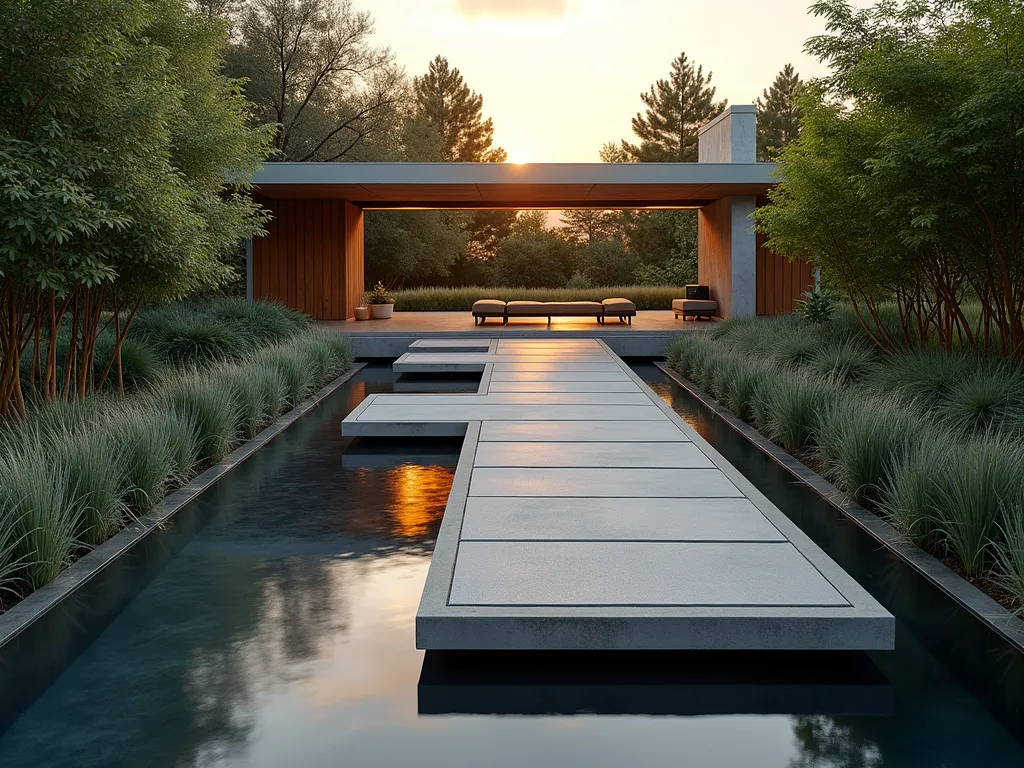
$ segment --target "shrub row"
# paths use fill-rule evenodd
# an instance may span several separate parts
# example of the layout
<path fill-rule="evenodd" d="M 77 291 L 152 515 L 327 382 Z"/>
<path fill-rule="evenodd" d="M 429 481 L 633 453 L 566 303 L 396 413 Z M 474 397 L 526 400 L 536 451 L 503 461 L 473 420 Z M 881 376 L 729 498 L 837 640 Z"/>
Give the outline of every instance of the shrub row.
<path fill-rule="evenodd" d="M 106 540 L 130 520 L 151 510 L 168 492 L 188 481 L 203 467 L 221 460 L 235 443 L 255 436 L 258 431 L 352 365 L 352 356 L 345 338 L 328 330 L 308 329 L 283 344 L 252 352 L 239 361 L 214 363 L 202 371 L 190 367 L 174 373 L 148 393 L 132 397 L 94 396 L 81 404 L 45 406 L 34 411 L 25 425 L 9 426 L 0 432 L 0 590 L 15 598 L 48 583 L 81 552 Z"/>
<path fill-rule="evenodd" d="M 204 366 L 223 361 L 236 360 L 270 344 L 280 343 L 307 329 L 310 324 L 309 319 L 278 304 L 264 301 L 248 303 L 243 298 L 203 302 L 184 302 L 143 309 L 134 320 L 121 346 L 121 365 L 125 391 L 136 391 L 154 386 L 177 369 Z M 97 339 L 93 371 L 96 382 L 107 370 L 115 351 L 115 337 L 110 323 Z M 70 325 L 66 322 L 57 335 L 58 380 L 63 377 L 63 366 L 70 343 Z M 33 362 L 30 348 L 20 360 L 23 383 L 28 390 Z M 103 389 L 116 389 L 116 373 L 111 369 L 109 384 Z"/>
<path fill-rule="evenodd" d="M 1024 371 L 985 357 L 916 350 L 891 357 L 878 354 L 844 323 L 817 329 L 790 318 L 720 322 L 708 330 L 682 333 L 670 345 L 667 363 L 788 451 L 809 453 L 828 478 L 859 502 L 882 513 L 909 538 L 939 556 L 955 555 L 969 576 L 988 576 L 1005 587 L 1024 603 L 1024 447 Z"/>
<path fill-rule="evenodd" d="M 474 302 L 479 299 L 490 298 L 506 301 L 521 300 L 544 301 L 600 301 L 607 298 L 624 297 L 636 303 L 638 310 L 670 310 L 672 300 L 684 296 L 683 287 L 661 286 L 641 286 L 632 285 L 598 288 L 561 288 L 463 287 L 454 288 L 432 287 L 403 290 L 395 293 L 395 311 L 470 311 Z"/>

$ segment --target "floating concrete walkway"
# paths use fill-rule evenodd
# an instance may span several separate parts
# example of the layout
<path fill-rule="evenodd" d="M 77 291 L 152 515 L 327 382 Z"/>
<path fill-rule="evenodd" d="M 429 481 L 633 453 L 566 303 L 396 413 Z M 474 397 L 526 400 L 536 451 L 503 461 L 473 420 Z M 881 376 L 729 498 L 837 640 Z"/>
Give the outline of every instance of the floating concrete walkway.
<path fill-rule="evenodd" d="M 342 424 L 347 436 L 466 436 L 417 616 L 417 647 L 429 649 L 792 649 L 847 650 L 890 649 L 894 643 L 894 619 L 690 427 L 599 340 L 499 340 L 474 338 L 419 341 L 393 365 L 400 372 L 481 371 L 478 394 L 379 394 L 369 396 Z"/>

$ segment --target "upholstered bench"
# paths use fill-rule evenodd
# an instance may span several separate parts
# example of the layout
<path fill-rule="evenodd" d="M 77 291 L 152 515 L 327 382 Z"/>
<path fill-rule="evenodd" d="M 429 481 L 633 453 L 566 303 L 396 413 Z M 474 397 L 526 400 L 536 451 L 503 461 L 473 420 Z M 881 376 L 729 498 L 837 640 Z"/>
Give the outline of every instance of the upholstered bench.
<path fill-rule="evenodd" d="M 547 317 L 549 321 L 555 316 L 580 317 L 596 317 L 600 322 L 604 314 L 604 308 L 601 303 L 588 301 L 564 302 L 511 301 L 506 304 L 506 317 Z"/>
<path fill-rule="evenodd" d="M 684 320 L 688 315 L 698 319 L 702 317 L 711 318 L 717 313 L 717 302 L 711 299 L 710 288 L 705 285 L 686 285 L 685 290 L 686 299 L 673 299 L 672 307 L 676 320 L 681 316 Z"/>
<path fill-rule="evenodd" d="M 501 318 L 504 322 L 506 310 L 506 304 L 504 301 L 489 299 L 485 299 L 474 302 L 472 309 L 475 324 L 483 324 L 488 317 L 494 317 Z"/>
<path fill-rule="evenodd" d="M 622 298 L 610 298 L 602 301 L 603 309 L 603 316 L 598 320 L 602 325 L 607 317 L 618 317 L 621 324 L 626 319 L 631 326 L 631 318 L 636 315 L 636 304 L 628 299 Z"/>
<path fill-rule="evenodd" d="M 628 319 L 631 326 L 631 319 L 636 313 L 636 303 L 623 298 L 611 298 L 599 303 L 591 301 L 559 302 L 515 301 L 507 302 L 491 299 L 482 299 L 474 302 L 472 309 L 475 324 L 483 325 L 489 317 L 502 318 L 504 324 L 513 317 L 547 317 L 549 322 L 554 316 L 575 317 L 594 317 L 602 325 L 606 317 L 618 317 L 621 322 Z"/>

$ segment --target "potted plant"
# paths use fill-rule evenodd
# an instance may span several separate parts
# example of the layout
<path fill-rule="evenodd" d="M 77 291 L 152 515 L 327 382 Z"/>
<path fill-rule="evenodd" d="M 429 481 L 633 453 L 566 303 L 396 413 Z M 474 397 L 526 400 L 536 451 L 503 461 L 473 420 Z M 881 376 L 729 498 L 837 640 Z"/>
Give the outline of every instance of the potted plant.
<path fill-rule="evenodd" d="M 394 308 L 394 297 L 385 287 L 380 280 L 375 287 L 365 295 L 365 303 L 370 307 L 370 314 L 372 318 L 381 319 L 392 317 Z"/>

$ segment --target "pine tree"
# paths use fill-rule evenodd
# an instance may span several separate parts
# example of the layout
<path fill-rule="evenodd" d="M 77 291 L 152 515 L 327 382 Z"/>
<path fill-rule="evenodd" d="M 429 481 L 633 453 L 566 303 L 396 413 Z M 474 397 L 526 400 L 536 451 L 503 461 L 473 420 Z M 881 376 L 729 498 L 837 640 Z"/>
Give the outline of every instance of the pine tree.
<path fill-rule="evenodd" d="M 482 117 L 483 97 L 469 88 L 458 68 L 451 67 L 447 59 L 439 55 L 429 65 L 427 73 L 413 80 L 416 114 L 427 122 L 440 138 L 440 160 L 450 162 L 504 162 L 507 156 L 504 149 L 493 146 L 493 121 Z M 452 269 L 455 281 L 479 282 L 480 264 L 494 257 L 501 242 L 510 233 L 515 217 L 515 211 L 476 211 L 467 226 L 469 239 L 464 252 Z"/>
<path fill-rule="evenodd" d="M 801 112 L 796 100 L 796 96 L 801 85 L 801 80 L 791 64 L 786 64 L 776 77 L 769 90 L 765 90 L 762 97 L 757 98 L 758 115 L 757 126 L 757 160 L 765 162 L 773 161 L 779 154 L 782 148 L 799 135 Z"/>
<path fill-rule="evenodd" d="M 483 96 L 472 91 L 466 84 L 458 68 L 452 68 L 444 57 L 438 56 L 430 63 L 427 74 L 415 78 L 413 83 L 418 114 L 429 120 L 441 137 L 442 159 L 449 162 L 503 162 L 506 152 L 500 148 L 492 148 L 494 127 L 491 118 L 484 120 L 482 116 Z"/>
<path fill-rule="evenodd" d="M 623 141 L 623 149 L 636 160 L 642 162 L 696 162 L 698 154 L 697 149 L 698 131 L 701 126 L 724 109 L 726 102 L 715 102 L 715 88 L 710 85 L 711 72 L 705 76 L 700 66 L 695 67 L 682 52 L 672 63 L 669 79 L 658 80 L 641 98 L 646 107 L 645 114 L 638 113 L 632 120 L 633 131 L 641 141 L 639 146 Z"/>

